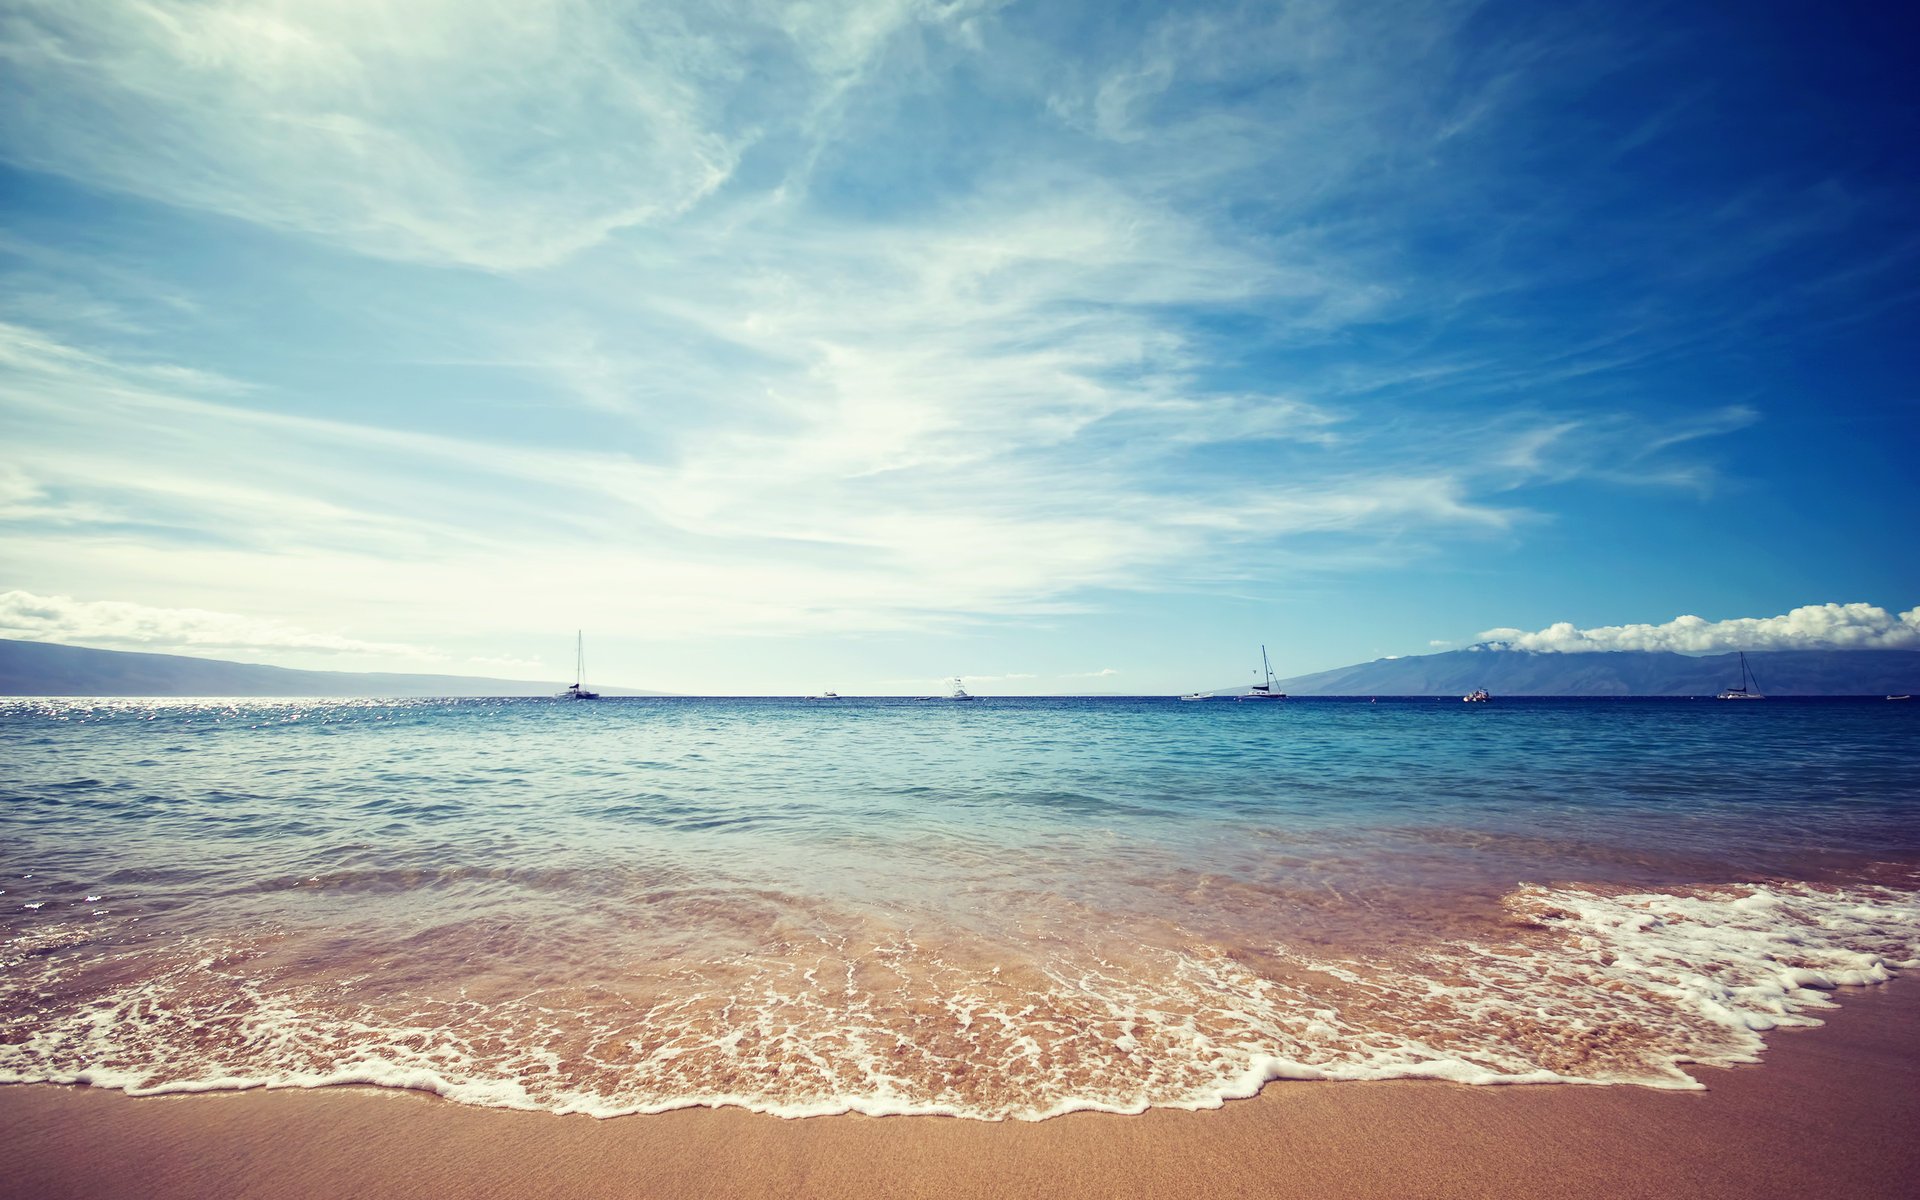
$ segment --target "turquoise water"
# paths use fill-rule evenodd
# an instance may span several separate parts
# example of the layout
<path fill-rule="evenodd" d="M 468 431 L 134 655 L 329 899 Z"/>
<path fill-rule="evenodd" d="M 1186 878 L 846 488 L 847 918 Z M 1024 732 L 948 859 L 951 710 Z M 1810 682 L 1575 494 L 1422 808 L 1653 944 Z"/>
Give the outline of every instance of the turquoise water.
<path fill-rule="evenodd" d="M 849 1109 L 1032 1117 L 1072 1108 L 1210 1104 L 1286 1075 L 1686 1083 L 1680 1063 L 1752 1058 L 1764 1025 L 1801 1021 L 1834 982 L 1872 982 L 1920 955 L 1911 897 L 1920 850 L 1920 707 L 1882 702 L 1594 701 L 1183 703 L 1164 700 L 806 701 L 634 699 L 601 701 L 213 702 L 8 702 L 0 722 L 0 1078 L 84 1080 L 142 1090 L 346 1081 L 425 1087 L 467 1102 L 610 1113 L 727 1102 L 791 1114 Z M 1730 971 L 1754 976 L 1753 994 L 1707 995 Z M 1616 979 L 1623 946 L 1656 966 Z M 1663 904 L 1693 913 L 1644 921 Z M 1585 992 L 1555 981 L 1584 970 Z"/>

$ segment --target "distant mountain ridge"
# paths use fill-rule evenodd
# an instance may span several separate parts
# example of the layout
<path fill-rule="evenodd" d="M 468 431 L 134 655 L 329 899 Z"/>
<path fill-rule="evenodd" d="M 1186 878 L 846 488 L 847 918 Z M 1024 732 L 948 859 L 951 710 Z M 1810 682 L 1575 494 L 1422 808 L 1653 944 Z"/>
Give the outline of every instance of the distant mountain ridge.
<path fill-rule="evenodd" d="M 188 696 L 305 697 L 543 696 L 558 693 L 564 681 L 524 681 L 454 675 L 313 671 L 175 655 L 97 649 L 0 638 L 0 696 Z M 1276 681 L 1277 689 L 1296 696 L 1371 695 L 1462 695 L 1478 687 L 1500 696 L 1710 696 L 1740 681 L 1736 654 L 1694 657 L 1667 652 L 1558 653 L 1479 647 L 1436 654 L 1377 660 Z M 1920 691 L 1920 650 L 1776 650 L 1747 652 L 1748 660 L 1763 694 L 1821 696 L 1911 694 Z M 668 693 L 595 685 L 605 695 L 660 696 Z M 1245 684 L 1213 689 L 1221 697 L 1246 691 Z"/>
<path fill-rule="evenodd" d="M 0 638 L 0 696 L 163 696 L 328 697 L 524 696 L 555 695 L 565 681 L 520 681 L 449 675 L 315 671 L 164 654 L 107 650 Z M 596 686 L 605 695 L 657 696 L 665 693 Z"/>
<path fill-rule="evenodd" d="M 1668 652 L 1626 651 L 1575 653 L 1475 648 L 1425 655 L 1378 660 L 1277 681 L 1277 689 L 1298 696 L 1351 695 L 1461 695 L 1480 687 L 1497 696 L 1711 696 L 1741 681 L 1736 653 L 1697 657 Z M 1762 694 L 1818 696 L 1910 694 L 1920 690 L 1920 650 L 1769 650 L 1747 652 L 1747 659 Z M 1243 686 L 1218 689 L 1220 695 L 1246 690 Z"/>

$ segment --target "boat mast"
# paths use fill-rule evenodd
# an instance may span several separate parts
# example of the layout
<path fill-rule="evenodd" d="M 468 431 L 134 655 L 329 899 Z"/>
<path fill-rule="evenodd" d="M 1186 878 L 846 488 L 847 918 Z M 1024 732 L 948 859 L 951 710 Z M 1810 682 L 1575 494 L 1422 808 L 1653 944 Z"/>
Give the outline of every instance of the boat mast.
<path fill-rule="evenodd" d="M 583 681 L 584 670 L 583 641 L 582 631 L 576 630 L 576 674 L 575 687 L 579 688 Z"/>
<path fill-rule="evenodd" d="M 1270 691 L 1272 683 L 1272 676 L 1267 652 L 1267 648 L 1262 644 L 1263 668 L 1266 689 Z"/>

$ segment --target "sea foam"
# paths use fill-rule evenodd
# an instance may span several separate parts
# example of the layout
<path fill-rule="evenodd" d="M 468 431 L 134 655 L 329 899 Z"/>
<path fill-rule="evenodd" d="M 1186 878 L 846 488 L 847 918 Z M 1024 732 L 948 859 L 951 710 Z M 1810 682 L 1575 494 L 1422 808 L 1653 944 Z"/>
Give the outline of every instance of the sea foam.
<path fill-rule="evenodd" d="M 0 1081 L 86 1083 L 138 1094 L 354 1084 L 423 1090 L 466 1104 L 607 1116 L 729 1104 L 784 1116 L 923 1113 L 1031 1121 L 1081 1109 L 1131 1113 L 1154 1107 L 1206 1108 L 1255 1093 L 1272 1080 L 1446 1079 L 1469 1084 L 1568 1083 L 1700 1088 L 1693 1069 L 1757 1062 L 1772 1029 L 1816 1024 L 1838 988 L 1876 984 L 1920 963 L 1920 899 L 1903 887 L 1778 883 L 1652 891 L 1523 885 L 1503 898 L 1510 920 L 1497 937 L 1443 939 L 1401 952 L 1345 956 L 1203 942 L 1129 947 L 944 938 L 922 929 L 822 938 L 636 972 L 627 988 L 421 986 L 369 993 L 349 976 L 322 985 L 269 964 L 268 947 L 206 937 L 159 943 L 108 963 L 92 958 L 84 934 L 55 927 L 13 938 L 0 959 Z"/>

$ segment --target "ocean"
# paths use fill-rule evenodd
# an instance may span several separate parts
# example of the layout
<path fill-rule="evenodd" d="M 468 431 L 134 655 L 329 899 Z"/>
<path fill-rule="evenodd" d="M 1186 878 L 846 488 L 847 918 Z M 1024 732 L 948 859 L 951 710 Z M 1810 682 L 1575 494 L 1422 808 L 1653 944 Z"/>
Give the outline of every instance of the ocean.
<path fill-rule="evenodd" d="M 715 1104 L 797 1116 L 851 1111 L 1034 1120 L 1070 1111 L 1214 1106 L 1282 1079 L 1440 1078 L 1464 1082 L 1698 1087 L 1697 1067 L 1755 1062 L 1781 1027 L 1813 1024 L 1845 992 L 1920 965 L 1920 706 L 1873 701 L 1382 699 L 1251 704 L 1140 699 L 839 700 L 695 699 L 356 701 L 0 701 L 0 1082 L 86 1083 L 144 1093 L 350 1083 L 429 1090 L 461 1103 L 609 1116 Z"/>

